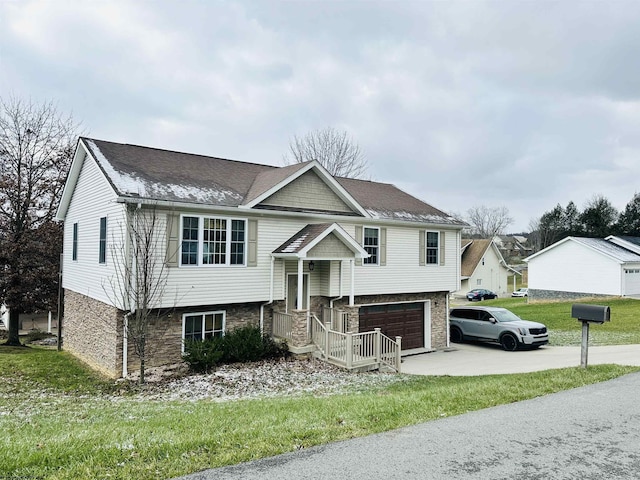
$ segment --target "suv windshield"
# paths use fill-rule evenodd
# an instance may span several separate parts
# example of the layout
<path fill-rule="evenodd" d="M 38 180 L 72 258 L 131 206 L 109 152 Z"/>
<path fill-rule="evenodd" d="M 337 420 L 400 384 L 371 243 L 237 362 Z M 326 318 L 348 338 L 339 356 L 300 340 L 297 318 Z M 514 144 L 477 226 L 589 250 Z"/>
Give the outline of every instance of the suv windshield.
<path fill-rule="evenodd" d="M 521 320 L 520 317 L 519 317 L 510 311 L 505 309 L 506 310 L 491 311 L 492 315 L 496 318 L 498 322 L 506 322 L 517 321 Z"/>

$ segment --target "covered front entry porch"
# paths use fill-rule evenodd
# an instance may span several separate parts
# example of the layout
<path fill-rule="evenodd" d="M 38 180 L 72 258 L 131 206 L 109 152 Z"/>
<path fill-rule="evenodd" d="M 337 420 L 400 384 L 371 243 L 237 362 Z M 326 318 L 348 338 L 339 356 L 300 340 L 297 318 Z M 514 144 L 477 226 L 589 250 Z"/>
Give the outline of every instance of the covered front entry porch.
<path fill-rule="evenodd" d="M 356 262 L 368 257 L 367 253 L 339 224 L 309 224 L 272 253 L 272 261 L 281 263 L 271 271 L 283 271 L 283 287 L 284 299 L 273 306 L 273 336 L 286 340 L 290 350 L 295 353 L 313 353 L 327 360 L 347 368 L 358 368 L 375 363 L 384 362 L 392 350 L 394 363 L 400 352 L 399 339 L 390 339 L 392 343 L 398 341 L 397 349 L 389 348 L 387 338 L 377 329 L 367 332 L 359 333 L 359 307 L 354 304 Z"/>

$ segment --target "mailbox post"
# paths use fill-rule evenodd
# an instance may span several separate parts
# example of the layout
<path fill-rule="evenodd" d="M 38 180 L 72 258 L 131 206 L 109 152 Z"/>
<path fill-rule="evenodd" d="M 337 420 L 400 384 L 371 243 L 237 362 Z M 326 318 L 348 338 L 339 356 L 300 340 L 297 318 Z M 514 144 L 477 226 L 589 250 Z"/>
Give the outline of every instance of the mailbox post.
<path fill-rule="evenodd" d="M 583 368 L 587 368 L 588 352 L 589 326 L 590 323 L 602 324 L 606 321 L 610 321 L 610 307 L 606 306 L 583 304 L 573 304 L 571 316 L 582 322 L 581 364 Z"/>

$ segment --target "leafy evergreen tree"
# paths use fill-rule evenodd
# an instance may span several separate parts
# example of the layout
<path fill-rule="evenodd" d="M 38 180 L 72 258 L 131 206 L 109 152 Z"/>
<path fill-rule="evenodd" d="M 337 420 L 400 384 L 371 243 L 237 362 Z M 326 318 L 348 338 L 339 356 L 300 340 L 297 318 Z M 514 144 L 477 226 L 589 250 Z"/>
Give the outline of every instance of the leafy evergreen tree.
<path fill-rule="evenodd" d="M 580 217 L 580 219 L 585 236 L 603 238 L 613 233 L 613 228 L 618 218 L 618 212 L 608 199 L 601 195 L 596 195 L 588 202 Z"/>
<path fill-rule="evenodd" d="M 621 213 L 615 226 L 615 232 L 620 235 L 640 236 L 640 194 L 636 193 L 626 206 L 624 211 Z"/>

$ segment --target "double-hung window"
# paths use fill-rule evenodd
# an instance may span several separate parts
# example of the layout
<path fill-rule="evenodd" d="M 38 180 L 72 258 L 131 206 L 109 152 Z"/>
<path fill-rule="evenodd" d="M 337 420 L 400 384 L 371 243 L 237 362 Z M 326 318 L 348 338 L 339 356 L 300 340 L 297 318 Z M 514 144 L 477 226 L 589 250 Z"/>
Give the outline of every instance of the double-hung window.
<path fill-rule="evenodd" d="M 426 265 L 439 265 L 439 251 L 440 237 L 439 232 L 427 231 L 426 234 Z"/>
<path fill-rule="evenodd" d="M 181 265 L 244 265 L 246 254 L 246 220 L 217 217 L 182 216 Z"/>
<path fill-rule="evenodd" d="M 225 323 L 225 311 L 213 311 L 215 312 L 193 313 L 183 314 L 183 340 L 203 340 L 215 337 L 220 337 L 224 335 Z"/>
<path fill-rule="evenodd" d="M 107 217 L 100 217 L 99 238 L 99 263 L 103 264 L 106 263 L 106 256 L 107 234 Z"/>
<path fill-rule="evenodd" d="M 364 248 L 370 256 L 363 261 L 364 264 L 377 265 L 379 264 L 379 248 L 380 244 L 379 240 L 380 236 L 379 234 L 380 232 L 378 228 L 372 228 L 364 227 L 363 244 Z"/>

